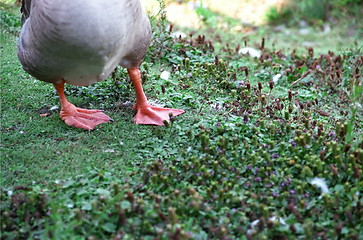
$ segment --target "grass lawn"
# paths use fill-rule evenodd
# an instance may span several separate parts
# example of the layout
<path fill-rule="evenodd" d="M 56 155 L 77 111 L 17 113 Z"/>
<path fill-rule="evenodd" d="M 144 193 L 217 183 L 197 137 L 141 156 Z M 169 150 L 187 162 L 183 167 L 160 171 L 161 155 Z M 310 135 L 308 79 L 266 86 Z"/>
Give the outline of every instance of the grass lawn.
<path fill-rule="evenodd" d="M 22 70 L 16 55 L 16 42 L 20 27 L 20 16 L 11 1 L 1 1 L 1 91 L 1 181 L 1 239 L 362 239 L 363 200 L 362 195 L 363 132 L 362 51 L 362 23 L 352 16 L 347 20 L 338 19 L 329 32 L 325 21 L 311 25 L 295 19 L 295 24 L 259 25 L 240 24 L 237 16 L 226 16 L 225 9 L 199 12 L 204 22 L 195 28 L 174 24 L 174 30 L 186 33 L 186 38 L 172 38 L 162 14 L 151 18 L 153 33 L 152 43 L 141 69 L 145 92 L 151 102 L 169 107 L 185 109 L 186 113 L 173 119 L 166 127 L 133 125 L 135 92 L 124 68 L 119 68 L 104 82 L 87 87 L 66 86 L 67 99 L 78 106 L 103 109 L 115 122 L 97 126 L 95 130 L 90 132 L 69 127 L 59 118 L 59 99 L 52 85 L 38 81 Z M 259 51 L 259 58 L 240 53 L 246 46 Z M 171 75 L 165 78 L 163 72 L 167 72 Z M 300 29 L 308 29 L 307 35 Z"/>

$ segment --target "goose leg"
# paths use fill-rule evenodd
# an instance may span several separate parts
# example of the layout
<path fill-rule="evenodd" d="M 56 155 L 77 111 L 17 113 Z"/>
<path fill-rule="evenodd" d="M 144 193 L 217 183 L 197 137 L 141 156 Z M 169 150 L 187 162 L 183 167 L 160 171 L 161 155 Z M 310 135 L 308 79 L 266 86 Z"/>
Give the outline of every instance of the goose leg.
<path fill-rule="evenodd" d="M 165 108 L 155 107 L 148 104 L 147 99 L 144 93 L 141 83 L 141 76 L 140 71 L 137 67 L 128 69 L 128 73 L 134 85 L 136 93 L 136 104 L 133 109 L 137 109 L 137 113 L 134 119 L 135 124 L 163 125 L 165 120 L 169 122 L 170 120 L 170 114 L 177 116 L 184 113 L 184 110 L 176 109 Z"/>
<path fill-rule="evenodd" d="M 105 122 L 114 121 L 100 110 L 90 110 L 78 108 L 67 100 L 64 91 L 64 85 L 65 81 L 63 79 L 62 82 L 58 84 L 54 84 L 54 86 L 57 91 L 60 98 L 61 104 L 61 109 L 60 114 L 61 118 L 67 125 L 88 130 L 93 130 L 95 126 Z"/>

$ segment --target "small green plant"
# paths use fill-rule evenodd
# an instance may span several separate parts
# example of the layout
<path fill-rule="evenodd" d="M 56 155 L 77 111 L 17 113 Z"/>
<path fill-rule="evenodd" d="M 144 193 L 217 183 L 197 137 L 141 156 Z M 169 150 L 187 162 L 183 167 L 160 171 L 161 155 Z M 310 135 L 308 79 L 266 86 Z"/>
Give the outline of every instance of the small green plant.
<path fill-rule="evenodd" d="M 208 25 L 212 27 L 215 27 L 217 22 L 216 16 L 215 15 L 212 11 L 208 9 L 203 7 L 203 1 L 200 1 L 200 4 L 196 10 L 196 12 L 198 16 L 201 20 L 203 22 Z"/>
<path fill-rule="evenodd" d="M 328 2 L 325 0 L 310 0 L 306 1 L 301 1 L 298 3 L 299 8 L 301 11 L 302 15 L 306 17 L 308 19 L 310 18 L 315 19 L 326 20 L 328 15 Z"/>
<path fill-rule="evenodd" d="M 340 6 L 345 6 L 354 4 L 358 5 L 360 4 L 361 6 L 362 2 L 363 1 L 357 0 L 334 0 L 333 3 L 333 5 Z"/>
<path fill-rule="evenodd" d="M 0 9 L 0 26 L 2 30 L 6 29 L 14 35 L 19 33 L 20 32 L 19 30 L 21 25 L 21 21 L 19 17 L 19 16 L 7 11 Z"/>
<path fill-rule="evenodd" d="M 273 23 L 281 22 L 282 20 L 287 18 L 289 17 L 291 13 L 289 8 L 285 7 L 280 8 L 282 9 L 277 9 L 279 8 L 272 6 L 266 14 L 266 18 L 268 22 Z"/>
<path fill-rule="evenodd" d="M 301 0 L 297 1 L 287 1 L 278 8 L 274 6 L 266 13 L 267 20 L 272 23 L 282 22 L 288 18 L 296 21 L 302 18 L 310 23 L 317 23 L 328 20 L 331 15 L 337 16 L 340 14 L 334 14 L 338 11 L 346 11 L 355 12 L 355 10 L 361 6 L 362 2 L 358 0 L 346 0 L 342 1 L 338 0 L 334 1 L 320 0 L 308 0 L 306 1 Z"/>
<path fill-rule="evenodd" d="M 65 92 L 66 94 L 81 97 L 86 105 L 89 104 L 101 104 L 103 109 L 111 108 L 121 100 L 126 101 L 126 99 L 130 98 L 130 95 L 133 91 L 133 87 L 131 82 L 129 79 L 126 69 L 120 68 L 122 67 L 117 67 L 114 71 L 111 76 L 108 80 L 96 83 L 91 86 L 86 87 L 82 87 L 70 85 L 66 85 Z"/>

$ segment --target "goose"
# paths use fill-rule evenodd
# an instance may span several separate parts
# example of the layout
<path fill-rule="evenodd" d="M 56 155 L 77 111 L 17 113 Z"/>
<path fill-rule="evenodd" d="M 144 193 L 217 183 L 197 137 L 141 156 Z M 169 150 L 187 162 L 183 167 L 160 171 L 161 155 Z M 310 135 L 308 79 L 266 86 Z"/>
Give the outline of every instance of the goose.
<path fill-rule="evenodd" d="M 18 57 L 23 69 L 38 80 L 53 84 L 59 96 L 61 104 L 60 117 L 67 125 L 92 131 L 96 126 L 113 120 L 102 111 L 78 108 L 67 100 L 64 91 L 64 85 L 69 84 L 80 86 L 86 86 L 106 79 L 118 65 L 127 69 L 128 74 L 133 83 L 136 93 L 136 102 L 133 109 L 138 111 L 134 117 L 134 124 L 162 125 L 170 120 L 170 116 L 179 116 L 185 110 L 155 107 L 149 104 L 142 87 L 141 81 L 140 66 L 148 50 L 151 39 L 151 27 L 147 16 L 143 10 L 139 0 L 22 0 L 22 27 L 19 37 L 17 48 Z"/>

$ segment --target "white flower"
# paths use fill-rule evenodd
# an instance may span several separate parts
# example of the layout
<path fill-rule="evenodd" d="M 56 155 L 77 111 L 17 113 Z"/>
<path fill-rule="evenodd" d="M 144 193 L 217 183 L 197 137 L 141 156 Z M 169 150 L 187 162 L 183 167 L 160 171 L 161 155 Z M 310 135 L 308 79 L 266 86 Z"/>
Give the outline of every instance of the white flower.
<path fill-rule="evenodd" d="M 252 229 L 258 224 L 260 220 L 258 218 L 256 221 L 255 219 L 252 223 L 251 221 L 250 227 L 251 225 L 251 229 L 248 229 L 247 232 L 248 235 L 251 235 L 253 230 Z M 286 225 L 286 223 L 284 219 L 280 217 L 279 216 L 279 220 L 280 224 L 285 225 Z M 275 222 L 275 221 L 277 217 L 275 216 L 270 217 L 268 220 L 274 222 Z"/>
<path fill-rule="evenodd" d="M 323 32 L 324 34 L 328 34 L 331 30 L 331 28 L 329 24 L 324 24 L 323 28 L 324 26 L 324 31 Z"/>
<path fill-rule="evenodd" d="M 51 106 L 50 111 L 54 111 L 59 109 L 60 108 L 56 105 L 52 107 Z"/>
<path fill-rule="evenodd" d="M 106 153 L 113 153 L 116 151 L 113 149 L 107 149 L 103 151 Z"/>
<path fill-rule="evenodd" d="M 185 38 L 187 35 L 183 32 L 179 31 L 175 31 L 177 32 L 172 32 L 171 35 L 173 38 Z"/>
<path fill-rule="evenodd" d="M 279 220 L 280 224 L 285 225 L 286 225 L 286 223 L 284 219 L 280 217 Z M 276 218 L 276 216 L 273 216 L 269 218 L 270 221 L 275 222 Z"/>
<path fill-rule="evenodd" d="M 13 191 L 9 190 L 8 192 L 8 196 L 11 197 L 13 195 Z"/>
<path fill-rule="evenodd" d="M 278 74 L 274 76 L 273 79 L 272 78 L 274 84 L 276 84 L 281 77 L 283 75 L 280 74 Z"/>
<path fill-rule="evenodd" d="M 299 28 L 299 33 L 302 35 L 306 35 L 310 33 L 310 30 L 306 28 L 301 28 L 300 30 Z"/>
<path fill-rule="evenodd" d="M 248 229 L 247 231 L 247 235 L 252 235 L 253 231 L 252 229 Z"/>
<path fill-rule="evenodd" d="M 259 58 L 261 55 L 261 51 L 250 47 L 246 47 L 239 50 L 240 55 L 241 54 L 246 54 L 248 53 L 251 57 L 255 58 L 253 57 Z"/>
<path fill-rule="evenodd" d="M 316 177 L 315 178 L 311 180 L 311 184 L 314 185 L 316 185 L 319 189 L 320 187 L 321 192 L 324 193 L 329 193 L 329 190 L 326 182 L 325 179 Z"/>
<path fill-rule="evenodd" d="M 255 220 L 250 224 L 251 226 L 251 228 L 253 228 L 258 224 L 260 220 L 258 219 L 256 220 Z"/>
<path fill-rule="evenodd" d="M 160 74 L 160 78 L 164 80 L 168 80 L 170 76 L 170 72 L 166 71 L 164 71 Z"/>

